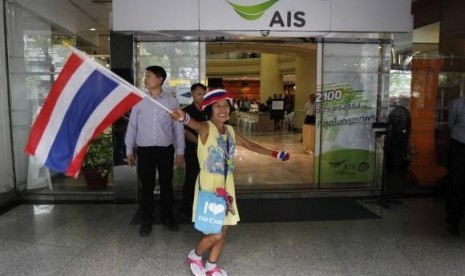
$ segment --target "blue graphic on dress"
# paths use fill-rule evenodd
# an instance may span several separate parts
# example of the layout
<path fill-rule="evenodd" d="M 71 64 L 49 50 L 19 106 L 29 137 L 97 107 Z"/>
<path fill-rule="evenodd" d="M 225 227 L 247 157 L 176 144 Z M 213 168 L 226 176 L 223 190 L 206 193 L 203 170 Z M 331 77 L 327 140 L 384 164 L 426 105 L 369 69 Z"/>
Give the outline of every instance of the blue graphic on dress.
<path fill-rule="evenodd" d="M 227 135 L 227 139 L 229 142 L 229 154 L 226 153 L 226 148 L 228 143 L 220 135 L 216 138 L 218 145 L 217 147 L 213 146 L 213 145 L 208 148 L 208 153 L 209 151 L 208 157 L 206 161 L 206 166 L 207 170 L 211 173 L 224 175 L 224 169 L 225 159 L 226 157 L 228 168 L 228 173 L 234 172 L 234 167 L 233 160 L 235 148 L 235 144 L 231 136 L 228 131 Z"/>

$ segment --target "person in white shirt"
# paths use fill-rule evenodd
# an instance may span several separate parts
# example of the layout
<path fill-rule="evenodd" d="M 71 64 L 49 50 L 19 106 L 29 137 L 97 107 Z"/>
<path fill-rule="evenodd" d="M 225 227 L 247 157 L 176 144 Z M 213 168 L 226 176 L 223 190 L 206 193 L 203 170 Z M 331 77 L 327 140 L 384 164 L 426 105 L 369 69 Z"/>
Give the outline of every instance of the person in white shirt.
<path fill-rule="evenodd" d="M 304 106 L 304 111 L 306 114 L 304 124 L 315 125 L 316 105 L 315 99 L 316 101 L 316 95 L 314 94 L 310 94 L 309 97 L 309 101 L 306 102 Z"/>
<path fill-rule="evenodd" d="M 160 186 L 161 215 L 162 223 L 172 231 L 179 231 L 179 226 L 174 218 L 173 209 L 174 205 L 173 186 L 173 163 L 176 166 L 184 164 L 184 151 L 185 147 L 184 132 L 184 126 L 179 122 L 175 122 L 170 118 L 169 113 L 158 106 L 146 97 L 131 109 L 125 140 L 126 148 L 126 158 L 129 166 L 133 166 L 137 156 L 137 172 L 141 183 L 140 204 L 141 226 L 138 232 L 142 238 L 148 236 L 152 230 L 154 203 L 154 189 L 157 172 Z M 146 68 L 144 83 L 151 97 L 161 104 L 171 109 L 179 108 L 179 102 L 174 96 L 162 90 L 162 86 L 167 76 L 166 70 L 159 66 L 150 66 Z"/>

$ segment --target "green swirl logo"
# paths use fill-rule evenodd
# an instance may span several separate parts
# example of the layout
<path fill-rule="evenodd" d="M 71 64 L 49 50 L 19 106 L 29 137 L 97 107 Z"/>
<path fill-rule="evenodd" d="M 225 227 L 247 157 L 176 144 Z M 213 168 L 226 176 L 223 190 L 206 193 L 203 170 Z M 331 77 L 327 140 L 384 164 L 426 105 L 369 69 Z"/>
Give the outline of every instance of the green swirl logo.
<path fill-rule="evenodd" d="M 245 19 L 250 21 L 255 20 L 261 17 L 267 9 L 268 9 L 274 4 L 280 0 L 270 0 L 256 5 L 248 6 L 244 6 L 233 3 L 229 1 L 225 1 L 231 5 L 238 15 Z"/>

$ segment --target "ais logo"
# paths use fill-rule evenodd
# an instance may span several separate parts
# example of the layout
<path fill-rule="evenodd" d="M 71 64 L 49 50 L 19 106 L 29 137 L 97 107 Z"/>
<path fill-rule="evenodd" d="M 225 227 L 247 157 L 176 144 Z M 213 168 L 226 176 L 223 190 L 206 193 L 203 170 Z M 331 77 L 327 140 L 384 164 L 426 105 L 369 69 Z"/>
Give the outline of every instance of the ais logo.
<path fill-rule="evenodd" d="M 248 6 L 239 5 L 226 0 L 226 2 L 231 5 L 238 15 L 247 20 L 253 21 L 258 19 L 272 6 L 280 0 L 270 0 L 256 5 Z M 297 11 L 293 13 L 289 11 L 282 15 L 279 11 L 275 11 L 268 26 L 273 27 L 277 25 L 284 27 L 304 27 L 306 22 L 304 18 L 305 14 L 303 11 Z"/>

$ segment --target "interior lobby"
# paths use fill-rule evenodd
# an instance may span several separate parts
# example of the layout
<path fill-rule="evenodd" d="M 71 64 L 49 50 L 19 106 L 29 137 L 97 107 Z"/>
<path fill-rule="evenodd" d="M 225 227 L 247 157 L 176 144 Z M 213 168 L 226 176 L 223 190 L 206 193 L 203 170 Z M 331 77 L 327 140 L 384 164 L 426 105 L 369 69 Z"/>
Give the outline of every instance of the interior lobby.
<path fill-rule="evenodd" d="M 448 100 L 462 93 L 463 80 L 461 50 L 448 30 L 460 24 L 452 12 L 458 3 L 451 0 L 444 4 L 440 12 L 433 9 L 437 1 L 412 1 L 411 12 L 414 16 L 410 32 L 395 32 L 384 34 L 339 33 L 315 33 L 301 37 L 291 32 L 243 32 L 154 30 L 118 31 L 108 22 L 119 10 L 113 10 L 114 1 L 99 1 L 73 0 L 63 4 L 73 17 L 84 23 L 78 28 L 47 13 L 47 9 L 18 1 L 5 3 L 8 56 L 9 68 L 13 69 L 9 75 L 11 101 L 12 139 L 11 143 L 15 172 L 14 185 L 8 191 L 18 191 L 28 196 L 40 195 L 46 197 L 86 194 L 92 198 L 112 198 L 118 181 L 112 174 L 106 189 L 88 189 L 82 177 L 71 179 L 43 168 L 35 168 L 23 150 L 34 114 L 40 107 L 70 52 L 63 45 L 71 45 L 93 57 L 95 61 L 115 72 L 138 87 L 142 88 L 144 68 L 159 63 L 169 69 L 170 77 L 166 90 L 177 96 L 182 105 L 190 102 L 183 97 L 193 82 L 199 81 L 211 86 L 209 82 L 218 81 L 237 100 L 246 98 L 263 104 L 276 93 L 292 104 L 292 119 L 282 121 L 278 131 L 274 128 L 267 112 L 252 110 L 244 125 L 238 109 L 231 116 L 231 122 L 243 136 L 268 147 L 284 149 L 291 153 L 291 161 L 283 164 L 239 149 L 235 162 L 237 168 L 236 183 L 240 192 L 307 192 L 333 190 L 375 193 L 380 189 L 382 162 L 382 144 L 374 138 L 371 128 L 371 120 L 384 120 L 394 105 L 404 105 L 412 111 L 419 106 L 434 116 L 426 121 L 416 121 L 422 127 L 428 125 L 426 133 L 416 131 L 412 138 L 412 142 L 422 157 L 425 153 L 429 158 L 413 158 L 409 178 L 421 186 L 433 187 L 441 174 L 448 131 L 444 127 L 444 113 L 434 114 L 436 101 L 422 107 L 423 101 L 411 96 L 413 77 L 419 83 L 427 79 L 425 71 L 431 65 L 417 66 L 419 60 L 443 60 L 443 66 L 435 71 L 439 76 L 438 87 L 427 91 L 442 101 L 439 105 L 442 109 Z M 369 120 L 357 135 L 340 130 L 347 141 L 342 141 L 324 128 L 315 128 L 311 135 L 305 135 L 303 106 L 312 92 L 325 97 L 333 90 L 353 93 L 352 98 L 343 99 L 352 102 L 358 90 L 369 91 L 367 109 L 360 114 L 368 114 Z M 361 169 L 368 163 L 370 168 L 365 174 L 350 181 L 344 178 L 344 172 L 337 176 L 327 174 L 325 170 L 333 165 L 326 163 L 325 151 L 341 143 L 345 147 L 364 148 L 368 153 L 367 162 L 354 159 Z M 174 189 L 179 192 L 182 186 L 183 168 L 175 168 Z M 328 126 L 333 123 L 332 113 L 324 111 L 319 119 Z M 364 118 L 344 115 L 333 122 L 338 125 L 345 117 L 364 121 Z M 338 157 L 332 156 L 342 162 L 346 158 Z M 311 136 L 311 141 L 302 138 Z M 431 138 L 434 144 L 431 152 Z M 353 164 L 347 164 L 348 171 Z"/>

